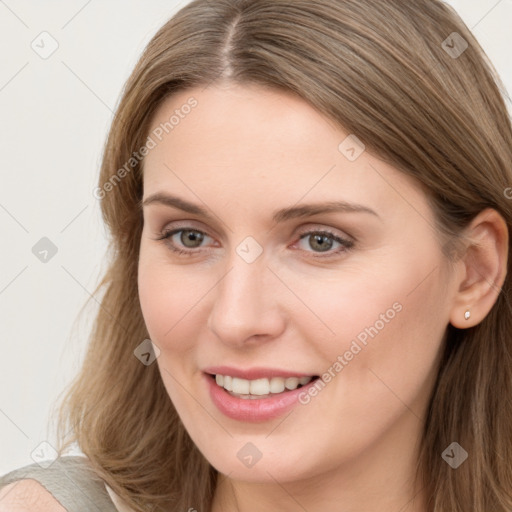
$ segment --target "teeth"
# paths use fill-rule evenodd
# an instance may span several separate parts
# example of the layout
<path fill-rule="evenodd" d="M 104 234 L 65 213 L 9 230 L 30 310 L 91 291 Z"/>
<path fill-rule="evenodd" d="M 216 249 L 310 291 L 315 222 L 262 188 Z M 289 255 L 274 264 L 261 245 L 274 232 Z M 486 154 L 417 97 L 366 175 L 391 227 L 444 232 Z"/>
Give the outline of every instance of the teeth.
<path fill-rule="evenodd" d="M 269 384 L 269 380 L 265 378 L 249 381 L 244 381 L 249 383 L 249 389 L 251 395 L 265 395 L 270 393 Z"/>
<path fill-rule="evenodd" d="M 252 399 L 271 394 L 283 393 L 285 390 L 294 390 L 300 385 L 304 386 L 312 380 L 312 377 L 294 377 L 284 378 L 280 377 L 264 378 L 253 380 L 248 380 L 235 377 L 220 375 L 216 375 L 215 378 L 217 384 L 233 394 L 242 398 Z"/>
<path fill-rule="evenodd" d="M 243 394 L 249 394 L 250 392 L 250 385 L 251 381 L 234 377 L 232 380 L 232 391 L 236 393 Z"/>
<path fill-rule="evenodd" d="M 224 376 L 224 380 L 223 385 L 224 389 L 229 390 L 227 391 L 232 391 L 232 380 L 233 380 L 231 376 Z"/>
<path fill-rule="evenodd" d="M 285 389 L 285 379 L 283 378 L 275 377 L 270 379 L 269 388 L 270 393 L 280 393 L 284 391 Z"/>
<path fill-rule="evenodd" d="M 290 377 L 292 378 L 287 378 L 285 381 L 285 387 L 290 390 L 293 390 L 297 388 L 299 384 L 299 378 L 295 377 Z"/>

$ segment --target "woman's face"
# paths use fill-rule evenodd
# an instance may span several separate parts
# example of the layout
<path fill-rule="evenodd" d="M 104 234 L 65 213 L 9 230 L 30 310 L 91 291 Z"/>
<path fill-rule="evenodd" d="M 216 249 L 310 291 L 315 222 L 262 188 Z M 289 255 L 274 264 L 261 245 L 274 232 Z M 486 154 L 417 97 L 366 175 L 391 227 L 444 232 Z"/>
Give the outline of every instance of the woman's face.
<path fill-rule="evenodd" d="M 454 292 L 435 233 L 433 216 L 425 196 L 411 179 L 374 157 L 355 140 L 298 97 L 254 86 L 230 86 L 189 89 L 167 99 L 154 117 L 144 167 L 144 227 L 141 240 L 138 280 L 141 306 L 150 337 L 160 351 L 157 362 L 166 390 L 193 441 L 216 469 L 239 481 L 290 482 L 335 471 L 356 472 L 385 457 L 390 472 L 394 464 L 415 464 L 413 450 L 420 432 Z"/>

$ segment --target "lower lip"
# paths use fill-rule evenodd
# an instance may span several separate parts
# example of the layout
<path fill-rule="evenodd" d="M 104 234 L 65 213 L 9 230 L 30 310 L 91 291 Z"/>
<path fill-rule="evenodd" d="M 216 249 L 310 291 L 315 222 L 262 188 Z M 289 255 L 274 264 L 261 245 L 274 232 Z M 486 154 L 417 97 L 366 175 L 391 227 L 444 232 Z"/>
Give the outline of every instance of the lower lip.
<path fill-rule="evenodd" d="M 213 402 L 220 411 L 226 416 L 239 421 L 250 422 L 264 422 L 278 417 L 283 415 L 297 405 L 299 394 L 306 392 L 310 386 L 313 386 L 317 379 L 312 381 L 306 385 L 291 391 L 284 392 L 267 398 L 253 399 L 244 399 L 233 396 L 223 388 L 216 384 L 216 382 L 209 374 L 203 374 L 209 387 L 210 396 Z"/>

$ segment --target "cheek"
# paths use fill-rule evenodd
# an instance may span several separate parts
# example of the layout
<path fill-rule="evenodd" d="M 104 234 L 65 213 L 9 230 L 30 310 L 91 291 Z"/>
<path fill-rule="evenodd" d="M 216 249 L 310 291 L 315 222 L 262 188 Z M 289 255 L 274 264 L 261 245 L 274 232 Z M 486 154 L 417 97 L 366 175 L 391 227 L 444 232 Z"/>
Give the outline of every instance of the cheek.
<path fill-rule="evenodd" d="M 184 382 L 184 374 L 188 372 L 185 356 L 193 347 L 195 337 L 190 329 L 199 323 L 191 321 L 197 312 L 198 301 L 205 292 L 197 285 L 183 279 L 183 269 L 160 261 L 156 256 L 152 258 L 147 254 L 141 251 L 138 273 L 138 285 L 140 305 L 147 330 L 152 341 L 159 347 L 161 354 L 156 361 L 165 387 L 170 398 L 181 415 L 185 411 L 186 416 L 191 405 L 187 394 L 183 394 L 179 382 Z"/>
<path fill-rule="evenodd" d="M 313 341 L 328 359 L 332 359 L 350 349 L 353 340 L 358 340 L 363 347 L 375 332 L 383 332 L 402 315 L 407 293 L 411 290 L 403 270 L 387 268 L 390 272 L 382 273 L 387 263 L 380 260 L 378 267 L 374 272 L 367 264 L 365 268 L 346 266 L 338 272 L 333 272 L 325 278 L 318 274 L 299 278 L 295 275 L 283 273 L 285 282 L 293 282 L 293 292 L 302 302 L 293 304 L 292 317 L 294 322 L 299 325 L 304 334 L 304 338 Z"/>
<path fill-rule="evenodd" d="M 218 281 L 218 277 L 207 269 L 201 271 L 182 265 L 173 264 L 165 260 L 165 256 L 158 254 L 153 254 L 141 252 L 138 273 L 138 287 L 140 304 L 144 320 L 151 339 L 158 345 L 166 360 L 170 354 L 184 354 L 193 350 L 200 336 L 200 331 L 206 325 L 208 317 L 208 311 L 211 307 L 212 294 L 209 293 Z"/>
<path fill-rule="evenodd" d="M 157 259 L 146 257 L 142 252 L 138 273 L 138 286 L 140 303 L 145 323 L 151 338 L 162 348 L 172 340 L 176 330 L 186 324 L 185 320 L 196 302 L 200 291 L 199 286 L 184 285 L 183 278 L 180 274 L 180 269 L 167 264 L 160 263 Z"/>
<path fill-rule="evenodd" d="M 349 335 L 343 338 L 345 354 L 352 358 L 344 370 L 347 381 L 355 391 L 347 411 L 357 411 L 363 420 L 369 409 L 374 414 L 390 421 L 405 411 L 412 412 L 418 419 L 424 416 L 424 409 L 436 372 L 436 363 L 446 326 L 444 319 L 446 308 L 438 271 L 432 272 L 433 265 L 407 265 L 404 260 L 401 265 L 389 268 L 389 278 L 373 279 L 366 284 L 370 297 L 366 302 L 361 297 L 362 293 L 347 305 L 347 316 L 350 320 Z M 357 345 L 361 348 L 355 356 L 351 354 L 357 350 Z"/>
<path fill-rule="evenodd" d="M 377 395 L 388 385 L 393 389 L 404 389 L 411 399 L 428 380 L 436 360 L 448 320 L 445 319 L 447 306 L 439 269 L 431 271 L 437 267 L 436 253 L 432 250 L 432 257 L 421 260 L 413 255 L 399 258 L 399 253 L 379 260 L 378 265 L 366 265 L 362 268 L 346 268 L 339 279 L 314 283 L 308 280 L 294 280 L 301 285 L 294 289 L 298 296 L 307 298 L 306 302 L 312 313 L 294 316 L 310 339 L 315 340 L 329 371 L 337 376 L 343 374 L 354 390 L 359 390 L 359 397 Z"/>

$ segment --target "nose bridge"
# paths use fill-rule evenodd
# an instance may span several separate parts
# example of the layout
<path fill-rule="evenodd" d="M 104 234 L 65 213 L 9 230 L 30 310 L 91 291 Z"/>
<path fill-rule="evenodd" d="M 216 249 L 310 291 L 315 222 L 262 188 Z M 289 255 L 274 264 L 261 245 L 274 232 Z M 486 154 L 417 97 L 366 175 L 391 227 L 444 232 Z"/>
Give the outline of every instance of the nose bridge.
<path fill-rule="evenodd" d="M 213 304 L 208 323 L 211 330 L 224 342 L 235 344 L 239 344 L 251 337 L 257 335 L 276 336 L 282 327 L 283 320 L 279 312 L 278 301 L 275 291 L 275 278 L 267 265 L 267 259 L 264 254 L 251 240 L 246 240 L 232 251 L 226 266 L 226 273 L 215 288 Z"/>

